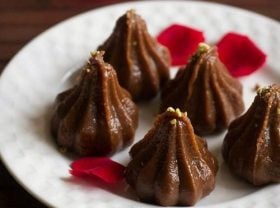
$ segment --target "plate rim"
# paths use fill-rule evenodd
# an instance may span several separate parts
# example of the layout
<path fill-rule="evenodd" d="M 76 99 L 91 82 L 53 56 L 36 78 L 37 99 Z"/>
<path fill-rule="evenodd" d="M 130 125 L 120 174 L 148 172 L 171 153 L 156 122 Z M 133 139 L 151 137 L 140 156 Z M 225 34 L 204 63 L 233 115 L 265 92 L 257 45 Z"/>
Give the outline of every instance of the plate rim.
<path fill-rule="evenodd" d="M 189 1 L 183 0 L 156 0 L 144 1 L 138 0 L 136 1 L 131 1 L 116 3 L 111 4 L 91 9 L 74 15 L 52 25 L 42 32 L 37 35 L 25 44 L 9 61 L 5 66 L 2 71 L 0 78 L 0 88 L 2 88 L 1 84 L 1 80 L 5 79 L 6 74 L 10 67 L 13 63 L 15 59 L 20 56 L 30 47 L 36 42 L 43 38 L 45 34 L 49 33 L 53 30 L 55 30 L 63 25 L 72 21 L 78 18 L 82 18 L 87 15 L 94 12 L 105 10 L 110 9 L 108 8 L 127 6 L 131 5 L 131 7 L 136 6 L 140 4 L 147 4 L 145 5 L 161 3 L 168 4 L 172 3 L 175 4 L 179 3 L 188 4 L 194 4 L 207 5 L 217 7 L 222 7 L 228 10 L 231 10 L 235 12 L 241 12 L 245 14 L 251 15 L 265 20 L 277 25 L 280 29 L 280 22 L 277 20 L 254 11 L 249 10 L 245 9 L 235 6 L 223 4 L 215 2 L 211 2 L 199 0 L 187 0 Z M 29 194 L 44 205 L 50 207 L 55 207 L 48 200 L 42 197 L 36 192 L 31 189 L 26 183 L 22 181 L 19 175 L 13 170 L 0 148 L 0 158 L 4 167 L 6 168 L 9 173 L 17 183 L 19 185 Z M 227 204 L 231 204 L 237 201 L 244 200 L 245 196 L 240 198 L 231 200 L 229 201 L 216 204 L 206 205 L 200 206 L 202 207 L 223 206 Z M 264 187 L 261 191 L 260 189 L 259 192 L 263 191 Z"/>

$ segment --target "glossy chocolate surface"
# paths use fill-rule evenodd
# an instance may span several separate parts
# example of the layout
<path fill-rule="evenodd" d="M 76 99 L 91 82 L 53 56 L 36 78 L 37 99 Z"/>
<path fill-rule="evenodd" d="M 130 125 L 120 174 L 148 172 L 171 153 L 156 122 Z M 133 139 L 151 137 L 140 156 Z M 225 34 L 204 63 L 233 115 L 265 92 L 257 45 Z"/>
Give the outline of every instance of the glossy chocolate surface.
<path fill-rule="evenodd" d="M 280 85 L 273 85 L 266 88 L 261 88 L 258 92 L 253 103 L 247 112 L 242 116 L 231 123 L 227 134 L 224 140 L 222 152 L 223 156 L 231 171 L 235 174 L 245 179 L 255 185 L 262 185 L 274 182 L 280 182 Z"/>
<path fill-rule="evenodd" d="M 131 93 L 134 100 L 144 100 L 152 98 L 157 94 L 160 89 L 169 79 L 170 54 L 167 48 L 159 44 L 148 32 L 146 24 L 144 20 L 140 16 L 136 14 L 134 10 L 130 10 L 118 19 L 115 27 L 112 33 L 109 37 L 99 48 L 99 50 L 105 50 L 104 60 L 112 65 L 116 70 L 120 84 Z"/>
<path fill-rule="evenodd" d="M 163 111 L 169 106 L 182 109 L 182 111 L 187 111 L 195 131 L 199 135 L 205 135 L 215 133 L 228 127 L 231 121 L 243 112 L 244 106 L 242 96 L 242 86 L 239 81 L 231 76 L 224 65 L 219 59 L 216 47 L 210 47 L 205 44 L 201 44 L 198 49 L 184 69 L 180 69 L 176 75 L 175 79 L 170 81 L 164 89 L 161 96 L 162 100 L 161 111 Z"/>
<path fill-rule="evenodd" d="M 80 79 L 77 85 L 70 89 L 57 95 L 55 109 L 51 125 L 53 134 L 59 146 L 80 155 L 104 155 L 111 154 L 121 149 L 130 144 L 133 140 L 138 121 L 138 108 L 131 99 L 130 94 L 119 85 L 116 73 L 112 66 L 103 61 L 103 56 L 104 52 L 94 52 L 88 63 L 82 71 Z"/>
<path fill-rule="evenodd" d="M 144 138 L 137 143 L 132 147 L 130 152 L 132 159 L 128 165 L 126 171 L 126 181 L 135 191 L 141 200 L 150 203 L 154 203 L 165 206 L 180 205 L 193 205 L 201 198 L 209 194 L 214 189 L 215 183 L 215 178 L 218 168 L 217 159 L 208 151 L 206 141 L 194 134 L 192 126 L 185 113 L 180 112 L 179 109 L 175 110 L 169 107 L 168 110 L 157 117 L 153 128 L 146 134 Z"/>

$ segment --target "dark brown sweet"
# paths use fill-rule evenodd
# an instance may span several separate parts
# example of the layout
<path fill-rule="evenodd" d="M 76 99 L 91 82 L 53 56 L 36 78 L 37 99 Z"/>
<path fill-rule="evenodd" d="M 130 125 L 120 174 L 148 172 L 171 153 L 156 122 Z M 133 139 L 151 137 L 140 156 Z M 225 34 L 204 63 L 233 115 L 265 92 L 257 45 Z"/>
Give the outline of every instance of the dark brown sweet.
<path fill-rule="evenodd" d="M 219 59 L 216 47 L 210 47 L 206 44 L 202 43 L 185 68 L 179 70 L 174 80 L 171 80 L 163 90 L 161 97 L 162 98 L 161 111 L 163 111 L 169 106 L 187 111 L 195 131 L 199 135 L 203 135 L 215 133 L 228 127 L 231 121 L 243 112 L 244 108 L 242 97 L 242 86 L 239 81 L 231 76 L 224 65 Z"/>
<path fill-rule="evenodd" d="M 121 149 L 130 144 L 133 140 L 138 121 L 138 108 L 133 102 L 129 93 L 119 85 L 116 73 L 111 66 L 103 61 L 103 56 L 104 52 L 94 52 L 87 65 L 83 70 L 78 84 L 72 88 L 62 93 L 57 96 L 55 109 L 51 124 L 51 129 L 58 145 L 63 148 L 81 155 L 105 155 L 113 153 Z"/>
<path fill-rule="evenodd" d="M 193 205 L 201 198 L 209 194 L 214 189 L 215 183 L 215 178 L 218 168 L 217 160 L 207 149 L 207 145 L 205 141 L 194 133 L 190 120 L 187 117 L 186 113 L 182 113 L 179 109 L 168 108 L 167 111 L 157 117 L 153 128 L 146 134 L 144 138 L 133 146 L 130 152 L 132 159 L 127 167 L 125 175 L 127 183 L 133 188 L 141 200 L 150 203 L 156 203 L 163 206 L 182 205 Z"/>
<path fill-rule="evenodd" d="M 253 103 L 247 112 L 242 116 L 232 122 L 224 141 L 222 150 L 223 156 L 231 171 L 235 174 L 245 179 L 255 185 L 262 185 L 274 182 L 280 182 L 280 85 L 274 85 L 259 89 Z"/>
<path fill-rule="evenodd" d="M 112 33 L 109 37 L 98 49 L 106 51 L 104 58 L 104 60 L 112 65 L 116 70 L 120 84 L 130 92 L 134 100 L 142 100 L 149 99 L 155 96 L 160 89 L 169 79 L 170 54 L 167 48 L 159 44 L 148 32 L 145 21 L 140 16 L 136 14 L 134 10 L 130 10 L 118 19 L 115 27 Z"/>

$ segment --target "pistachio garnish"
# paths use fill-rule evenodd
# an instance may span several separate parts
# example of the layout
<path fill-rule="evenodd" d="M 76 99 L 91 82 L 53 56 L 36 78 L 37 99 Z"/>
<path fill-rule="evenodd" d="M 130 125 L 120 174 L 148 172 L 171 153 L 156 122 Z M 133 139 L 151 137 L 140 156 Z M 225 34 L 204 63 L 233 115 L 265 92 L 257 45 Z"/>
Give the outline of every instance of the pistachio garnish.
<path fill-rule="evenodd" d="M 257 94 L 261 96 L 265 94 L 270 91 L 270 88 L 268 87 L 262 87 L 257 90 Z"/>
<path fill-rule="evenodd" d="M 176 113 L 178 116 L 179 117 L 183 116 L 182 115 L 182 113 L 179 108 L 176 108 Z"/>
<path fill-rule="evenodd" d="M 177 121 L 176 119 L 172 119 L 170 122 L 170 124 L 175 125 L 176 125 Z"/>
<path fill-rule="evenodd" d="M 175 112 L 175 109 L 172 107 L 168 107 L 166 111 L 171 112 Z"/>
<path fill-rule="evenodd" d="M 210 48 L 211 47 L 207 44 L 202 42 L 203 43 L 199 43 L 198 47 L 198 51 L 201 53 L 207 52 Z"/>

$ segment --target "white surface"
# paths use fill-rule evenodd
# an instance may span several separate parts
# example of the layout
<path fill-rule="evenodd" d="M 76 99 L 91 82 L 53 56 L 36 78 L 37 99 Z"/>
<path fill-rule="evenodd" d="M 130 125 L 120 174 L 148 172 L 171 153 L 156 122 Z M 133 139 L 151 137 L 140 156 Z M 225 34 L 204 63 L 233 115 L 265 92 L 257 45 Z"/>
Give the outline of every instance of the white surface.
<path fill-rule="evenodd" d="M 226 32 L 233 31 L 244 33 L 252 37 L 268 55 L 267 65 L 263 69 L 252 75 L 241 80 L 244 85 L 244 97 L 247 107 L 252 102 L 254 95 L 253 89 L 256 83 L 263 85 L 280 82 L 279 64 L 280 52 L 280 27 L 278 23 L 262 16 L 234 8 L 214 4 L 199 2 L 183 2 L 177 1 L 128 3 L 106 7 L 79 15 L 64 22 L 52 28 L 35 39 L 20 51 L 8 65 L 2 75 L 0 83 L 0 149 L 2 160 L 18 182 L 39 199 L 50 206 L 74 208 L 89 207 L 154 207 L 131 199 L 131 195 L 115 188 L 109 189 L 103 189 L 76 179 L 71 178 L 68 171 L 71 160 L 58 152 L 49 133 L 49 122 L 50 108 L 57 93 L 68 87 L 69 83 L 69 74 L 85 62 L 88 57 L 90 51 L 95 49 L 110 34 L 116 19 L 128 9 L 135 8 L 147 22 L 150 32 L 154 34 L 171 23 L 181 23 L 201 29 L 205 32 L 208 42 L 212 43 L 216 41 Z M 233 177 L 222 163 L 220 149 L 224 133 L 208 140 L 210 149 L 219 159 L 221 165 L 217 178 L 217 185 L 215 190 L 207 197 L 197 203 L 196 207 L 222 207 L 226 208 L 263 207 L 280 207 L 280 185 L 273 185 L 257 189 L 237 178 Z M 142 138 L 151 125 L 159 103 L 155 101 L 141 108 L 140 123 L 136 136 L 136 141 Z M 112 158 L 124 164 L 129 161 L 128 148 Z"/>

